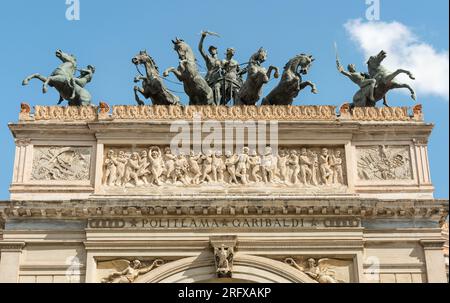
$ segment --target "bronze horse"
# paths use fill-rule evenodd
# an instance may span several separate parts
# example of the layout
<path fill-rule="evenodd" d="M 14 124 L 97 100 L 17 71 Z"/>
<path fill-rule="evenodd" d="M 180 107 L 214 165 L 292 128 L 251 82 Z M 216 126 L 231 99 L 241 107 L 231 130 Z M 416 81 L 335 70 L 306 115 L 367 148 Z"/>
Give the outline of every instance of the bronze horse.
<path fill-rule="evenodd" d="M 159 70 L 152 57 L 148 55 L 146 51 L 141 51 L 132 59 L 132 63 L 137 67 L 140 65 L 144 65 L 146 73 L 146 76 L 140 75 L 136 76 L 134 80 L 135 84 L 142 80 L 142 88 L 136 85 L 134 88 L 135 99 L 138 105 L 145 105 L 144 101 L 140 100 L 138 93 L 142 94 L 146 99 L 151 98 L 153 105 L 180 105 L 180 99 L 168 90 L 159 74 Z"/>

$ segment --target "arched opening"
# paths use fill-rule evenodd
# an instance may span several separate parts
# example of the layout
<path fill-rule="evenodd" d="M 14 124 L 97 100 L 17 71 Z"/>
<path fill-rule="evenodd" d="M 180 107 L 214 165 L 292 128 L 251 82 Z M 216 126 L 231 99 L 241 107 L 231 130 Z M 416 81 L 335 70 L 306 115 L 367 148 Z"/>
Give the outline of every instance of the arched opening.
<path fill-rule="evenodd" d="M 305 274 L 298 270 L 282 262 L 262 257 L 244 255 L 239 253 L 235 256 L 233 268 L 233 279 L 217 279 L 215 266 L 213 258 L 197 257 L 186 258 L 168 263 L 152 271 L 136 280 L 136 283 L 318 283 Z"/>

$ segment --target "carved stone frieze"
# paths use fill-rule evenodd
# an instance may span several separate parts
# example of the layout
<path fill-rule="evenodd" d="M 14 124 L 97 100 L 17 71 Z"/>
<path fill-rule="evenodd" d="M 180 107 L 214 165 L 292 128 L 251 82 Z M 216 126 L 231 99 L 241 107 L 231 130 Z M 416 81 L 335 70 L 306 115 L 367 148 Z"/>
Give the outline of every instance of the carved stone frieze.
<path fill-rule="evenodd" d="M 80 121 L 91 122 L 99 120 L 192 120 L 196 114 L 203 120 L 215 120 L 219 121 L 234 120 L 270 120 L 293 121 L 334 121 L 338 119 L 335 106 L 320 105 L 314 106 L 237 106 L 230 107 L 224 106 L 176 106 L 162 105 L 140 106 L 127 105 L 113 106 L 110 114 L 110 106 L 105 102 L 100 102 L 99 107 L 91 106 L 71 106 L 67 107 L 55 106 L 35 106 L 34 113 L 31 113 L 31 107 L 26 103 L 22 103 L 19 121 L 54 121 L 61 122 Z M 340 107 L 339 114 L 340 119 L 359 121 L 423 121 L 423 112 L 420 104 L 413 107 L 411 116 L 408 107 L 385 107 L 381 108 L 369 107 L 360 107 L 351 109 L 347 103 Z"/>
<path fill-rule="evenodd" d="M 253 184 L 267 184 L 294 187 L 342 187 L 346 185 L 345 153 L 343 148 L 333 147 L 290 147 L 280 148 L 277 155 L 270 147 L 266 148 L 262 156 L 246 147 L 241 151 L 236 153 L 229 151 L 211 151 L 196 154 L 193 150 L 189 155 L 180 154 L 174 155 L 169 147 L 154 147 L 130 148 L 113 148 L 105 147 L 103 182 L 104 187 L 117 187 L 121 188 L 159 186 L 198 186 L 211 185 L 238 186 L 249 186 Z"/>
<path fill-rule="evenodd" d="M 379 181 L 402 180 L 412 180 L 412 169 L 410 151 L 409 146 L 365 146 L 363 147 L 357 147 L 357 155 L 358 177 L 360 180 L 367 181 Z"/>
<path fill-rule="evenodd" d="M 132 120 L 136 119 L 155 120 L 170 120 L 177 119 L 192 120 L 196 113 L 203 121 L 208 119 L 221 121 L 230 120 L 293 120 L 336 120 L 336 106 L 263 106 L 259 107 L 255 106 L 235 106 L 231 107 L 221 106 L 190 106 L 186 107 L 172 106 L 161 106 L 113 106 L 112 117 L 115 120 Z"/>
<path fill-rule="evenodd" d="M 384 107 L 380 108 L 372 107 L 357 107 L 352 110 L 352 119 L 359 121 L 405 121 L 412 120 L 408 113 L 408 107 Z"/>
<path fill-rule="evenodd" d="M 33 164 L 32 168 L 31 179 L 37 181 L 85 181 L 90 180 L 90 173 L 92 148 L 88 147 L 68 147 L 46 146 L 35 146 L 33 150 Z"/>
<path fill-rule="evenodd" d="M 93 106 L 70 106 L 66 107 L 54 106 L 35 106 L 34 119 L 37 121 L 56 121 L 60 122 L 69 121 L 93 121 L 97 120 L 97 107 Z"/>

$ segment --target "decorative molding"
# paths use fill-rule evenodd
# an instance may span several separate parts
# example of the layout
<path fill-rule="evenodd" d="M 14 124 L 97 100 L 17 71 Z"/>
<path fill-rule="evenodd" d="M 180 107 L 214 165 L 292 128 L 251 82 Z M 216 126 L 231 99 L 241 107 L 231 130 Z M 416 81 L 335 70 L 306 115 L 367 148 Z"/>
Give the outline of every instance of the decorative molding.
<path fill-rule="evenodd" d="M 127 105 L 113 106 L 110 114 L 111 107 L 105 102 L 100 102 L 98 107 L 94 106 L 71 106 L 67 107 L 57 106 L 36 106 L 32 115 L 30 106 L 26 103 L 22 103 L 19 121 L 44 121 L 67 122 L 79 121 L 90 122 L 101 120 L 152 120 L 156 121 L 185 120 L 192 120 L 195 114 L 203 120 L 215 120 L 219 121 L 236 120 L 269 120 L 292 121 L 334 121 L 338 119 L 360 121 L 407 121 L 422 122 L 424 117 L 421 103 L 411 109 L 412 115 L 408 114 L 410 107 L 384 107 L 380 108 L 372 107 L 351 109 L 348 103 L 343 104 L 339 110 L 339 116 L 336 112 L 336 106 L 321 105 L 317 106 L 294 106 L 290 105 L 270 106 L 235 106 L 231 107 L 221 106 L 184 106 L 153 105 L 143 106 Z"/>
<path fill-rule="evenodd" d="M 114 106 L 112 113 L 112 120 L 190 120 L 194 119 L 194 114 L 203 120 L 215 120 L 219 121 L 234 120 L 283 120 L 287 121 L 306 120 L 336 120 L 336 106 L 235 106 L 231 107 L 221 106 L 189 106 L 185 107 L 175 106 L 163 106 L 159 105 L 149 106 Z"/>
<path fill-rule="evenodd" d="M 25 246 L 27 244 L 24 242 L 6 242 L 0 241 L 0 251 L 5 252 L 3 251 L 14 252 L 21 252 Z"/>
<path fill-rule="evenodd" d="M 421 240 L 420 243 L 424 248 L 426 250 L 443 250 L 444 248 L 445 243 L 445 239 L 441 239 L 435 239 L 425 240 Z"/>
<path fill-rule="evenodd" d="M 97 121 L 97 106 L 70 106 L 66 107 L 56 106 L 35 106 L 34 117 L 35 121 L 51 121 L 60 122 L 83 121 Z"/>
<path fill-rule="evenodd" d="M 448 201 L 438 203 L 434 200 L 414 201 L 408 200 L 400 201 L 387 201 L 383 202 L 377 201 L 358 200 L 352 201 L 347 200 L 301 201 L 296 202 L 284 201 L 280 197 L 280 206 L 275 206 L 271 197 L 269 205 L 260 197 L 249 204 L 247 199 L 242 200 L 236 199 L 228 203 L 226 207 L 211 204 L 211 196 L 206 202 L 191 204 L 192 196 L 185 201 L 178 197 L 172 201 L 161 199 L 156 203 L 142 202 L 126 202 L 122 204 L 109 200 L 87 200 L 82 203 L 72 202 L 53 204 L 55 203 L 38 202 L 16 203 L 12 202 L 0 208 L 0 215 L 4 220 L 12 218 L 104 218 L 108 219 L 120 217 L 132 218 L 149 217 L 174 216 L 178 217 L 195 215 L 224 217 L 241 215 L 246 216 L 264 215 L 269 216 L 293 216 L 335 218 L 426 218 L 445 219 L 448 215 Z M 350 209 L 352 215 L 348 216 Z"/>
<path fill-rule="evenodd" d="M 380 108 L 372 107 L 367 107 L 363 108 L 361 107 L 357 107 L 352 110 L 352 119 L 358 121 L 407 121 L 412 119 L 408 114 L 408 107 L 384 107 Z"/>

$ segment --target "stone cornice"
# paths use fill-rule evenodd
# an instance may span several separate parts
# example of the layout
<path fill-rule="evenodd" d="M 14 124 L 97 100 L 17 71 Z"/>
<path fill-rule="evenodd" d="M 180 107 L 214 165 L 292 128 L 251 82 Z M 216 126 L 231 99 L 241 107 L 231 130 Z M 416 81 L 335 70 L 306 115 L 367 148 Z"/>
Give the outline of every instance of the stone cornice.
<path fill-rule="evenodd" d="M 5 251 L 12 252 L 21 252 L 23 248 L 24 248 L 26 244 L 23 242 L 12 242 L 0 241 L 0 251 L 5 252 Z"/>
<path fill-rule="evenodd" d="M 448 214 L 449 205 L 447 200 L 400 200 L 384 201 L 352 198 L 342 199 L 292 199 L 286 200 L 273 198 L 270 200 L 256 199 L 252 201 L 246 199 L 216 200 L 210 198 L 209 202 L 188 200 L 182 201 L 176 199 L 166 200 L 162 199 L 153 201 L 141 200 L 95 200 L 52 202 L 0 202 L 0 215 L 3 219 L 16 218 L 66 218 L 70 219 L 81 218 L 103 218 L 126 217 L 159 216 L 271 216 L 301 216 L 344 217 L 377 218 L 425 218 L 444 221 Z"/>

